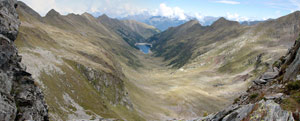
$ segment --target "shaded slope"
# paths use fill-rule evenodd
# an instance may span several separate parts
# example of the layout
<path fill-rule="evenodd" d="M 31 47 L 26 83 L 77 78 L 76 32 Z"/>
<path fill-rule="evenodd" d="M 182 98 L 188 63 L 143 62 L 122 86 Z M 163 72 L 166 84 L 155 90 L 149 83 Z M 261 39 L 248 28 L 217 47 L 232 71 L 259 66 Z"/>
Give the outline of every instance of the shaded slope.
<path fill-rule="evenodd" d="M 123 23 L 130 28 L 135 32 L 136 32 L 142 36 L 143 36 L 144 39 L 146 39 L 160 32 L 159 30 L 152 26 L 142 23 L 132 20 L 122 20 L 121 22 Z"/>
<path fill-rule="evenodd" d="M 20 1 L 18 1 L 18 6 L 24 9 L 24 11 L 25 11 L 29 14 L 35 18 L 39 20 L 43 19 L 42 18 L 38 13 L 31 8 L 27 6 L 24 2 Z"/>
<path fill-rule="evenodd" d="M 213 48 L 204 47 L 208 45 L 220 41 L 226 41 L 230 38 L 236 37 L 243 33 L 244 29 L 243 27 L 240 27 L 238 23 L 225 20 L 226 19 L 222 18 L 217 21 L 211 26 L 207 27 L 203 27 L 196 21 L 191 21 L 184 24 L 178 27 L 168 29 L 168 30 L 152 37 L 148 40 L 154 44 L 153 50 L 156 56 L 163 56 L 166 60 L 170 61 L 170 65 L 174 67 L 181 67 L 189 61 L 194 56 L 195 56 L 205 53 Z M 198 49 L 202 50 L 196 55 L 195 50 Z"/>
<path fill-rule="evenodd" d="M 49 11 L 43 19 L 43 22 L 62 29 L 66 29 L 71 30 L 73 29 L 83 35 L 88 36 L 89 33 L 97 32 L 102 36 L 106 36 L 115 37 L 116 39 L 116 34 L 107 29 L 107 28 L 100 23 L 98 23 L 96 19 L 91 15 L 87 13 L 85 13 L 81 15 L 73 14 L 69 14 L 65 16 L 60 15 L 58 12 L 53 9 Z"/>
<path fill-rule="evenodd" d="M 144 41 L 144 37 L 139 34 L 131 29 L 131 28 L 127 26 L 123 23 L 120 21 L 116 19 L 109 18 L 106 14 L 103 15 L 97 18 L 98 22 L 102 24 L 106 27 L 110 29 L 112 31 L 116 33 L 124 39 L 131 47 L 136 48 L 138 48 L 133 44 L 137 43 L 142 42 Z"/>

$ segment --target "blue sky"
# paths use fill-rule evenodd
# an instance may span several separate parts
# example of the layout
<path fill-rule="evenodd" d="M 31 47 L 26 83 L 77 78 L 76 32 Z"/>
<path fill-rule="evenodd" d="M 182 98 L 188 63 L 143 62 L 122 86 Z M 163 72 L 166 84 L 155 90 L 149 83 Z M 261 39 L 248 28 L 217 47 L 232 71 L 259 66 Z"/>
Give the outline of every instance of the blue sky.
<path fill-rule="evenodd" d="M 169 17 L 175 17 L 181 19 L 186 19 L 188 15 L 200 19 L 204 16 L 213 16 L 218 17 L 222 16 L 232 20 L 236 20 L 240 21 L 247 20 L 259 20 L 271 18 L 276 18 L 290 13 L 297 10 L 300 10 L 300 0 L 20 0 L 27 4 L 42 15 L 44 15 L 52 8 L 56 10 L 62 14 L 75 13 L 80 14 L 84 12 L 95 13 L 104 13 L 111 17 L 123 17 L 129 15 L 144 14 L 157 15 Z"/>

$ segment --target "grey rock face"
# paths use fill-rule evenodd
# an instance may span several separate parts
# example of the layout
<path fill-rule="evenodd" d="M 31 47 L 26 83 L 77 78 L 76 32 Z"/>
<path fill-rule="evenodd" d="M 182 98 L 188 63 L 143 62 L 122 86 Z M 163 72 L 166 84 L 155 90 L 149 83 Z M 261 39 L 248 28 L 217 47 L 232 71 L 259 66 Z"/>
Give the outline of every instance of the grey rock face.
<path fill-rule="evenodd" d="M 292 80 L 296 78 L 297 75 L 300 70 L 300 49 L 298 48 L 296 56 L 294 60 L 289 66 L 284 76 L 284 80 L 289 80 L 293 79 Z"/>
<path fill-rule="evenodd" d="M 277 68 L 273 68 L 275 69 L 271 69 L 272 71 L 265 72 L 262 76 L 259 76 L 261 77 L 255 80 L 252 81 L 257 85 L 262 85 L 267 83 L 272 80 L 278 76 L 279 72 Z"/>
<path fill-rule="evenodd" d="M 203 117 L 191 121 L 243 121 L 241 120 L 253 121 L 295 121 L 292 115 L 292 113 L 281 109 L 280 105 L 271 100 L 266 101 L 262 100 L 260 102 L 253 104 L 243 105 L 239 106 L 236 108 L 232 108 L 232 106 L 214 115 L 211 115 L 207 117 Z"/>
<path fill-rule="evenodd" d="M 0 20 L 0 33 L 8 38 L 13 41 L 16 39 L 20 22 L 19 22 L 17 13 L 15 8 L 17 7 L 16 0 L 0 0 L 0 7 L 1 5 L 0 11 L 1 15 Z"/>
<path fill-rule="evenodd" d="M 209 116 L 196 119 L 192 120 L 193 121 L 240 121 L 244 119 L 244 118 L 248 116 L 248 115 L 252 110 L 254 106 L 253 104 L 243 106 L 233 105 L 215 114 L 209 115 Z"/>
<path fill-rule="evenodd" d="M 229 107 L 224 110 L 219 112 L 211 117 L 212 118 L 207 118 L 210 120 L 212 120 L 216 121 L 221 120 L 221 119 L 235 110 L 239 108 L 239 106 L 237 105 L 233 105 Z"/>
<path fill-rule="evenodd" d="M 266 121 L 294 121 L 294 119 L 291 112 L 286 111 L 281 109 L 280 105 L 271 100 L 267 100 L 269 101 L 264 102 L 266 101 L 262 101 L 258 104 L 260 104 L 260 109 L 256 110 L 259 114 L 261 112 L 265 112 L 267 113 L 265 117 L 262 117 L 262 113 L 260 116 Z"/>
<path fill-rule="evenodd" d="M 266 84 L 268 82 L 265 80 L 261 79 L 257 79 L 253 81 L 254 83 L 258 85 L 262 84 Z"/>
<path fill-rule="evenodd" d="M 0 62 L 0 121 L 21 121 L 28 120 L 41 121 L 45 121 L 49 120 L 47 106 L 44 101 L 44 96 L 40 89 L 34 84 L 34 80 L 32 79 L 31 74 L 27 73 L 24 69 L 24 67 L 21 63 L 21 58 L 18 54 L 18 52 L 13 42 L 16 38 L 18 33 L 18 28 L 20 23 L 15 9 L 17 6 L 15 0 L 0 0 Z"/>
<path fill-rule="evenodd" d="M 268 100 L 275 100 L 280 99 L 281 100 L 282 99 L 284 94 L 282 93 L 277 93 L 277 94 L 266 96 L 264 97 Z"/>
<path fill-rule="evenodd" d="M 253 104 L 249 104 L 249 105 L 244 106 L 234 111 L 228 115 L 223 118 L 223 121 L 240 121 L 244 119 L 244 118 L 248 116 L 248 115 L 252 110 L 254 106 Z"/>
<path fill-rule="evenodd" d="M 263 100 L 256 104 L 257 108 L 258 109 L 253 110 L 253 111 L 249 116 L 250 121 L 264 120 L 265 121 L 294 121 L 294 119 L 291 112 L 286 111 L 281 108 L 279 104 L 275 103 L 273 100 L 263 101 Z"/>
<path fill-rule="evenodd" d="M 273 79 L 278 75 L 278 72 L 267 72 L 263 74 L 261 78 L 262 79 L 264 80 Z"/>

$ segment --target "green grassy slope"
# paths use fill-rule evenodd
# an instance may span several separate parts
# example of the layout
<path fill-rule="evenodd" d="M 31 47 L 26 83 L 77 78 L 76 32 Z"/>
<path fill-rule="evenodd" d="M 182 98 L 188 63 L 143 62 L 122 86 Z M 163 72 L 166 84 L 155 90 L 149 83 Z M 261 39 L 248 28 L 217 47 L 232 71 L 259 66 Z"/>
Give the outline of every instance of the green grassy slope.
<path fill-rule="evenodd" d="M 146 41 L 151 42 L 155 45 L 152 50 L 156 56 L 163 57 L 171 66 L 179 68 L 186 64 L 190 63 L 196 58 L 204 54 L 209 52 L 210 50 L 214 50 L 221 45 L 225 43 L 231 42 L 232 44 L 227 46 L 226 48 L 221 48 L 229 51 L 228 48 L 234 49 L 232 41 L 237 39 L 244 40 L 252 40 L 250 41 L 242 41 L 245 42 L 243 46 L 238 47 L 248 49 L 250 55 L 256 56 L 263 53 L 264 49 L 259 49 L 255 48 L 261 46 L 285 48 L 291 46 L 292 41 L 297 37 L 297 33 L 299 33 L 299 28 L 300 23 L 299 18 L 299 12 L 296 12 L 289 15 L 279 18 L 275 20 L 267 21 L 254 26 L 243 26 L 238 23 L 239 22 L 229 21 L 224 18 L 221 18 L 212 25 L 211 26 L 203 27 L 195 21 L 191 21 L 187 23 L 177 27 L 169 29 L 161 33 L 153 36 Z M 235 60 L 241 62 L 246 61 L 253 57 L 249 56 L 245 56 L 242 60 Z M 229 66 L 225 59 L 223 66 Z M 237 54 L 232 56 L 238 56 L 238 52 L 230 54 Z M 233 63 L 235 62 L 231 60 L 227 60 L 229 61 Z M 252 49 L 248 44 L 254 47 Z M 219 52 L 214 54 L 220 54 Z"/>
<path fill-rule="evenodd" d="M 40 17 L 32 14 L 34 11 L 24 4 L 19 3 L 18 11 L 21 22 L 20 32 L 16 44 L 20 51 L 20 54 L 24 57 L 23 62 L 28 66 L 27 70 L 32 74 L 44 91 L 50 114 L 51 120 L 87 119 L 96 119 L 101 117 L 108 118 L 113 118 L 131 120 L 143 120 L 136 111 L 130 101 L 125 85 L 126 78 L 123 73 L 119 62 L 129 65 L 133 61 L 135 65 L 131 66 L 138 66 L 138 61 L 132 52 L 138 51 L 129 46 L 120 36 L 106 28 L 102 24 L 98 23 L 96 19 L 87 13 L 80 15 L 71 14 L 66 16 L 63 16 L 53 10 L 48 13 L 46 17 Z"/>

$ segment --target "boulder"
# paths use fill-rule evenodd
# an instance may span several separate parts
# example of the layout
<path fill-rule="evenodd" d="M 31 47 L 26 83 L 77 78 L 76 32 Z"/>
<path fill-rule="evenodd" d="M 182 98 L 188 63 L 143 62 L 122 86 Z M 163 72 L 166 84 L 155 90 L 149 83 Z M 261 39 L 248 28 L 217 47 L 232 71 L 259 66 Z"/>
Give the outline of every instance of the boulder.
<path fill-rule="evenodd" d="M 253 81 L 255 84 L 259 85 L 266 84 L 268 82 L 265 80 L 261 79 L 257 79 Z"/>
<path fill-rule="evenodd" d="M 263 74 L 260 79 L 266 80 L 273 79 L 277 76 L 279 72 L 267 72 Z"/>
<path fill-rule="evenodd" d="M 252 121 L 295 121 L 291 112 L 283 110 L 280 106 L 280 105 L 276 103 L 272 100 L 268 100 L 268 101 L 261 100 L 261 101 L 254 104 L 240 105 L 241 106 L 235 105 L 230 107 L 216 114 L 207 116 L 208 117 L 201 117 L 190 121 L 245 121 L 243 120 Z"/>
<path fill-rule="evenodd" d="M 265 99 L 270 100 L 278 100 L 279 98 L 279 100 L 283 99 L 283 95 L 285 94 L 281 93 L 276 93 L 278 94 L 274 94 L 266 96 L 265 95 Z"/>
<path fill-rule="evenodd" d="M 265 121 L 295 121 L 293 117 L 291 112 L 286 111 L 281 108 L 279 104 L 275 103 L 273 100 L 269 100 L 267 101 L 261 100 L 260 102 L 256 104 L 259 107 L 255 110 L 253 110 L 253 113 L 249 115 L 249 117 L 250 121 L 264 120 Z"/>
<path fill-rule="evenodd" d="M 297 76 L 297 75 L 300 71 L 300 43 L 298 39 L 295 43 L 294 47 L 292 49 L 291 53 L 289 54 L 289 58 L 287 60 L 286 65 L 288 65 L 288 69 L 287 67 L 285 74 L 284 75 L 284 79 L 283 79 L 284 81 L 295 80 Z"/>
<path fill-rule="evenodd" d="M 228 115 L 223 118 L 222 121 L 240 121 L 244 119 L 244 118 L 248 116 L 248 114 L 252 111 L 254 106 L 253 104 L 248 104 L 250 105 L 246 105 L 234 111 Z"/>

